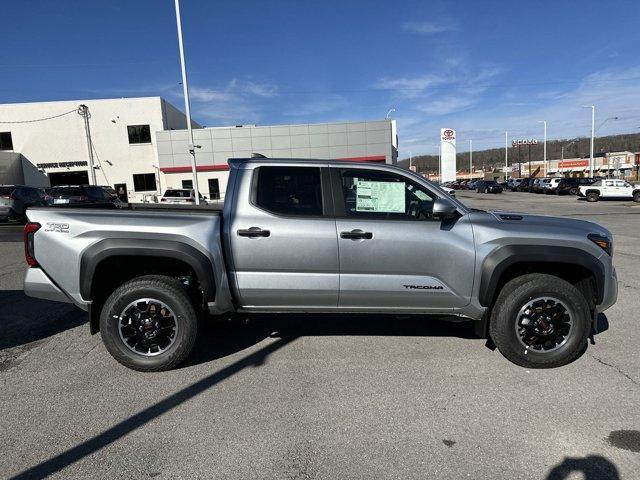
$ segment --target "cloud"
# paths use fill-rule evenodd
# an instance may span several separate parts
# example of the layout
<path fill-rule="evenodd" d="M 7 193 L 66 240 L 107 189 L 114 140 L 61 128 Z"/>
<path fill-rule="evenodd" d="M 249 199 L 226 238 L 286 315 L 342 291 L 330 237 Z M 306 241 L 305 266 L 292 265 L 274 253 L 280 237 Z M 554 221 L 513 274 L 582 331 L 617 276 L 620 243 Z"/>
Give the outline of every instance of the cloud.
<path fill-rule="evenodd" d="M 426 74 L 411 78 L 407 77 L 395 78 L 385 77 L 381 78 L 374 84 L 374 88 L 385 90 L 391 90 L 396 95 L 408 98 L 414 98 L 420 95 L 427 89 L 431 87 L 445 84 L 450 80 L 445 76 L 430 74 Z"/>
<path fill-rule="evenodd" d="M 458 27 L 453 21 L 446 19 L 441 19 L 436 22 L 430 22 L 426 21 L 420 22 L 404 22 L 401 27 L 403 32 L 422 35 L 430 35 L 454 30 Z"/>
<path fill-rule="evenodd" d="M 494 94 L 488 91 L 491 87 L 490 82 L 478 85 L 474 91 L 464 93 L 464 88 L 456 88 L 456 94 L 432 97 L 423 102 L 412 102 L 409 123 L 404 122 L 398 117 L 398 131 L 403 158 L 410 149 L 414 155 L 422 153 L 434 153 L 433 145 L 438 142 L 439 129 L 444 126 L 455 128 L 458 134 L 458 151 L 467 151 L 468 140 L 473 139 L 474 148 L 478 150 L 503 146 L 505 131 L 509 131 L 509 138 L 542 138 L 542 126 L 540 120 L 548 121 L 548 139 L 567 139 L 579 136 L 587 137 L 590 132 L 590 110 L 580 106 L 585 105 L 596 105 L 596 136 L 602 136 L 625 132 L 636 132 L 640 123 L 640 106 L 637 101 L 640 96 L 640 67 L 631 66 L 622 73 L 613 69 L 609 69 L 591 73 L 575 83 L 573 87 L 555 91 L 532 92 L 529 85 L 524 89 L 516 85 L 509 86 L 509 96 Z M 512 97 L 521 98 L 522 102 L 515 101 Z M 615 121 L 610 117 L 619 117 Z"/>
<path fill-rule="evenodd" d="M 190 88 L 190 96 L 195 114 L 207 120 L 222 121 L 233 124 L 246 123 L 255 123 L 261 119 L 263 102 L 278 96 L 278 86 L 268 83 L 259 83 L 249 80 L 231 79 L 225 86 L 218 88 L 203 87 L 197 85 Z"/>

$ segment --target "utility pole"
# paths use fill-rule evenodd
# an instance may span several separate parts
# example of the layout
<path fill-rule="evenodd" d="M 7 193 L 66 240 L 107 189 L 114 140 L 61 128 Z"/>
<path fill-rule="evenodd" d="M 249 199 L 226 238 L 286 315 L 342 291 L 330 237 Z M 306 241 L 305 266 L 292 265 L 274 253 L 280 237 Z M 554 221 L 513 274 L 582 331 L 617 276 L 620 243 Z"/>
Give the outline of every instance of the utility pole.
<path fill-rule="evenodd" d="M 590 151 L 589 177 L 593 179 L 594 165 L 594 147 L 595 125 L 595 105 L 589 106 L 583 106 L 583 108 L 591 108 L 592 112 L 591 132 Z"/>
<path fill-rule="evenodd" d="M 472 168 L 473 162 L 473 150 L 472 141 L 470 138 L 469 143 L 469 147 L 470 169 L 470 174 L 472 174 L 473 170 L 473 166 Z"/>
<path fill-rule="evenodd" d="M 410 150 L 409 152 L 409 158 L 410 156 L 409 161 L 410 159 L 409 165 L 411 171 L 412 168 L 412 154 Z"/>
<path fill-rule="evenodd" d="M 441 176 L 441 145 L 438 145 L 438 181 L 440 184 Z"/>
<path fill-rule="evenodd" d="M 505 131 L 505 168 L 504 179 L 505 183 L 507 181 L 508 169 L 508 133 L 509 132 Z"/>
<path fill-rule="evenodd" d="M 94 164 L 93 149 L 90 128 L 89 121 L 90 115 L 89 110 L 87 105 L 81 104 L 78 108 L 78 114 L 82 116 L 84 121 L 85 131 L 86 136 L 87 140 L 88 152 L 88 162 L 90 174 L 90 185 L 97 185 Z"/>
<path fill-rule="evenodd" d="M 175 0 L 175 5 L 178 37 L 181 66 L 184 99 L 185 105 L 185 110 L 189 140 L 189 152 L 191 155 L 191 161 L 193 181 L 193 185 L 195 196 L 195 201 L 196 205 L 200 205 L 200 198 L 197 174 L 195 151 L 196 147 L 194 143 L 193 133 L 191 124 L 190 105 L 186 67 L 184 52 L 182 28 L 181 21 L 179 0 Z"/>

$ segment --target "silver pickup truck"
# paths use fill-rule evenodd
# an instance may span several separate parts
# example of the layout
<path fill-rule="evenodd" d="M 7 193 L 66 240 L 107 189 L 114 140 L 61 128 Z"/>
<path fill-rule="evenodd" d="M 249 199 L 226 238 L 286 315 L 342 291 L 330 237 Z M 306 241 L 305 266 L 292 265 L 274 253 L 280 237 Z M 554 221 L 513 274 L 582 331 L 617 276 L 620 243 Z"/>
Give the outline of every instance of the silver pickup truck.
<path fill-rule="evenodd" d="M 24 292 L 33 297 L 72 303 L 88 312 L 91 333 L 100 332 L 108 351 L 125 366 L 142 371 L 166 370 L 180 364 L 194 348 L 199 322 L 206 317 L 253 312 L 306 312 L 411 314 L 422 315 L 454 315 L 474 320 L 477 334 L 491 340 L 506 358 L 519 365 L 536 368 L 561 366 L 580 356 L 596 326 L 595 317 L 616 302 L 617 288 L 611 233 L 597 224 L 578 220 L 471 209 L 420 176 L 396 167 L 352 162 L 236 159 L 230 161 L 230 176 L 223 211 L 210 208 L 145 208 L 133 206 L 116 210 L 61 208 L 29 208 L 25 236 L 25 251 L 28 264 Z"/>

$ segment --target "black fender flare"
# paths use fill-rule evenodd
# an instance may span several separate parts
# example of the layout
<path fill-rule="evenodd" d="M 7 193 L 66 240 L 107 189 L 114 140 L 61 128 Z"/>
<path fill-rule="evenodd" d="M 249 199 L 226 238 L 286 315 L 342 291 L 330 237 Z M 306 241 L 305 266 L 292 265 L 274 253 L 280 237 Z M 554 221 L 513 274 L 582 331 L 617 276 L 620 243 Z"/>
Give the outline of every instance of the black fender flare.
<path fill-rule="evenodd" d="M 95 272 L 98 265 L 107 258 L 116 256 L 157 257 L 171 258 L 185 262 L 193 269 L 197 276 L 206 301 L 213 301 L 215 297 L 214 267 L 212 262 L 203 252 L 188 244 L 180 241 L 133 238 L 112 238 L 99 241 L 85 249 L 81 255 L 80 268 L 80 293 L 83 299 L 91 301 L 91 291 Z"/>
<path fill-rule="evenodd" d="M 484 259 L 481 269 L 478 297 L 480 304 L 485 307 L 489 307 L 494 298 L 502 274 L 510 267 L 518 263 L 542 263 L 563 264 L 568 266 L 579 265 L 590 271 L 595 278 L 596 296 L 596 304 L 600 304 L 604 298 L 605 267 L 595 256 L 578 248 L 541 245 L 506 245 L 495 249 Z"/>

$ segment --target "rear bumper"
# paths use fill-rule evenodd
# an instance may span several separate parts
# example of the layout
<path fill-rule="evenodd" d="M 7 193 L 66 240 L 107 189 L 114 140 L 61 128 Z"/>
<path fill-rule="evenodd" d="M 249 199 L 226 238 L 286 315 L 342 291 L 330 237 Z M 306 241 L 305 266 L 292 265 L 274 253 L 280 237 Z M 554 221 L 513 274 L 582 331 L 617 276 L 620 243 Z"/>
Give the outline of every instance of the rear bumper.
<path fill-rule="evenodd" d="M 61 290 L 57 287 L 49 277 L 39 268 L 33 267 L 28 269 L 24 281 L 24 290 L 26 295 L 31 297 L 60 302 L 73 303 L 71 299 Z"/>

